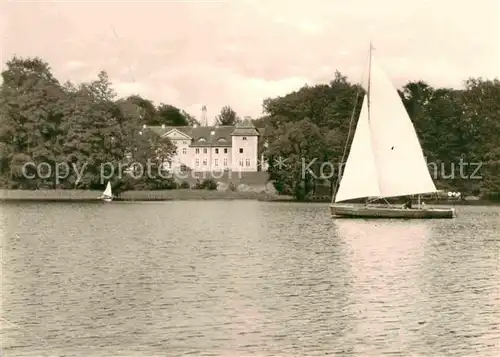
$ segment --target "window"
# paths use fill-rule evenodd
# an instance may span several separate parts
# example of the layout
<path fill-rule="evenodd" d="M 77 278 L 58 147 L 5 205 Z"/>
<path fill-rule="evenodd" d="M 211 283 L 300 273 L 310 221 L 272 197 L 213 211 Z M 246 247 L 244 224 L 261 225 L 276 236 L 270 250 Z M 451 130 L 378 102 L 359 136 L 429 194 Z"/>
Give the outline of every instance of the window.
<path fill-rule="evenodd" d="M 185 141 L 182 142 L 183 145 L 187 145 L 187 142 Z"/>
<path fill-rule="evenodd" d="M 196 154 L 199 154 L 199 148 L 198 148 L 195 150 Z"/>
<path fill-rule="evenodd" d="M 207 153 L 207 149 L 205 147 L 203 150 L 204 155 L 205 154 Z"/>
<path fill-rule="evenodd" d="M 225 166 L 226 168 L 227 164 L 227 160 L 226 157 L 223 161 L 223 166 Z"/>
<path fill-rule="evenodd" d="M 239 148 L 239 153 L 242 154 L 243 152 L 243 148 Z"/>
<path fill-rule="evenodd" d="M 243 160 L 241 160 L 243 159 L 239 160 L 239 166 L 243 166 Z"/>
<path fill-rule="evenodd" d="M 228 149 L 226 148 L 224 148 L 224 154 L 227 154 L 228 153 Z"/>
<path fill-rule="evenodd" d="M 182 154 L 185 155 L 187 154 L 187 149 L 185 148 L 182 149 Z"/>
<path fill-rule="evenodd" d="M 196 159 L 196 166 L 199 166 L 200 162 L 199 163 L 199 159 Z"/>
<path fill-rule="evenodd" d="M 203 161 L 203 166 L 207 166 L 207 161 L 205 158 Z"/>
<path fill-rule="evenodd" d="M 250 165 L 250 159 L 246 159 L 246 166 L 249 167 Z"/>
<path fill-rule="evenodd" d="M 219 150 L 217 147 L 215 150 L 215 154 L 219 154 Z"/>
<path fill-rule="evenodd" d="M 218 166 L 218 159 L 215 159 L 214 162 L 214 166 Z"/>
<path fill-rule="evenodd" d="M 247 137 L 241 137 L 243 138 L 241 139 L 246 141 L 247 139 Z"/>

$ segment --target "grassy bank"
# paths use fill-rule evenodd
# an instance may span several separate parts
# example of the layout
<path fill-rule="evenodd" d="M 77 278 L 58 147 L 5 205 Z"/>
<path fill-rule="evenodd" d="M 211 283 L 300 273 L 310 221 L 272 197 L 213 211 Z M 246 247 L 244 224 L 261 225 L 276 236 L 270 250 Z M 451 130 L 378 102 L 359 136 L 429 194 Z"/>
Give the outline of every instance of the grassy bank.
<path fill-rule="evenodd" d="M 0 190 L 0 201 L 6 202 L 7 201 L 38 201 L 42 202 L 61 201 L 93 201 L 98 202 L 97 198 L 101 195 L 102 191 L 82 190 Z"/>
<path fill-rule="evenodd" d="M 247 192 L 225 191 L 196 190 L 188 189 L 177 189 L 175 190 L 160 190 L 148 191 L 144 190 L 138 191 L 128 191 L 123 193 L 116 198 L 115 201 L 159 201 L 182 200 L 227 200 L 250 199 L 269 201 L 275 200 L 278 196 L 253 191 Z M 15 201 L 61 202 L 101 202 L 96 198 L 101 195 L 101 191 L 83 190 L 0 190 L 0 201 L 4 202 Z"/>
<path fill-rule="evenodd" d="M 181 200 L 223 200 L 258 199 L 265 200 L 272 199 L 274 196 L 263 193 L 255 192 L 220 191 L 185 189 L 177 189 L 175 190 L 141 191 L 127 191 L 120 195 L 116 200 L 119 201 L 158 201 Z"/>

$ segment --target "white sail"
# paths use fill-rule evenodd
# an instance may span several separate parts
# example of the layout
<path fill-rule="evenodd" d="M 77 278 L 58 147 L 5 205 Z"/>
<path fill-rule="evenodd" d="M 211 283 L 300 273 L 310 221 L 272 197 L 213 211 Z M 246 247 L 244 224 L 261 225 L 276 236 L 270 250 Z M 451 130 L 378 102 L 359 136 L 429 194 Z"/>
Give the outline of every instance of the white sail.
<path fill-rule="evenodd" d="M 107 197 L 112 197 L 112 192 L 110 182 L 108 181 L 106 188 L 103 193 L 102 196 Z"/>
<path fill-rule="evenodd" d="M 371 140 L 371 136 L 368 121 L 368 115 L 367 98 L 365 94 L 362 106 L 348 158 L 344 169 L 338 191 L 335 198 L 335 202 L 364 197 L 379 197 L 380 193 Z"/>
<path fill-rule="evenodd" d="M 335 202 L 364 197 L 391 197 L 436 192 L 436 188 L 430 175 L 416 132 L 407 112 L 395 88 L 375 61 L 372 55 L 371 61 L 369 98 L 370 102 L 368 107 L 367 96 L 365 97 L 348 158 L 336 197 Z"/>
<path fill-rule="evenodd" d="M 370 82 L 370 111 L 369 122 L 378 181 L 380 192 L 380 197 L 391 197 L 436 192 L 436 188 L 431 177 L 419 140 L 412 122 L 395 88 L 372 56 Z"/>

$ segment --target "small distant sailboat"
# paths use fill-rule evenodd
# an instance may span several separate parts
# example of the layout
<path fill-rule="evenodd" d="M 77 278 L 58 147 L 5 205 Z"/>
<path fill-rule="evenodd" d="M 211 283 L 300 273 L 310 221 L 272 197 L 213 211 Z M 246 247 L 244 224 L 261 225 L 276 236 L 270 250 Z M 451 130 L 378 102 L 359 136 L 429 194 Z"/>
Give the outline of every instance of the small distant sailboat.
<path fill-rule="evenodd" d="M 412 122 L 395 88 L 375 61 L 372 54 L 372 47 L 370 43 L 369 73 L 367 89 L 349 153 L 338 189 L 332 200 L 330 209 L 333 216 L 359 218 L 455 218 L 455 211 L 452 207 L 439 209 L 423 207 L 420 203 L 420 195 L 438 192 L 432 179 L 418 138 Z M 405 208 L 394 206 L 388 203 L 385 198 L 418 195 L 419 202 L 416 208 Z M 367 204 L 343 204 L 338 202 L 367 198 Z M 376 205 L 371 203 L 377 200 L 384 200 L 385 204 Z"/>
<path fill-rule="evenodd" d="M 101 196 L 98 198 L 106 202 L 111 202 L 113 198 L 111 186 L 110 182 L 108 181 L 107 185 Z"/>

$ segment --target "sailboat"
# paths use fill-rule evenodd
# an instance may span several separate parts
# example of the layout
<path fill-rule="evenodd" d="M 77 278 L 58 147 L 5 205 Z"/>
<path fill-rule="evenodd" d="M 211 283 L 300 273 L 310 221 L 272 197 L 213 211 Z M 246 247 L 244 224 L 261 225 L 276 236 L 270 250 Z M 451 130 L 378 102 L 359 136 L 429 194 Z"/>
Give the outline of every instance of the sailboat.
<path fill-rule="evenodd" d="M 370 43 L 369 60 L 368 83 L 350 150 L 336 194 L 332 198 L 330 209 L 333 216 L 357 218 L 455 218 L 456 214 L 453 208 L 429 208 L 421 206 L 420 195 L 438 192 L 432 179 L 418 138 L 412 122 L 397 91 L 376 61 L 372 52 L 373 48 Z M 386 198 L 416 195 L 420 198 L 417 207 L 407 208 L 391 205 Z M 366 204 L 346 204 L 345 201 L 366 198 Z M 377 201 L 385 201 L 381 204 L 373 204 Z"/>
<path fill-rule="evenodd" d="M 111 202 L 113 198 L 111 186 L 110 182 L 108 181 L 107 185 L 101 196 L 98 198 L 106 202 Z"/>

